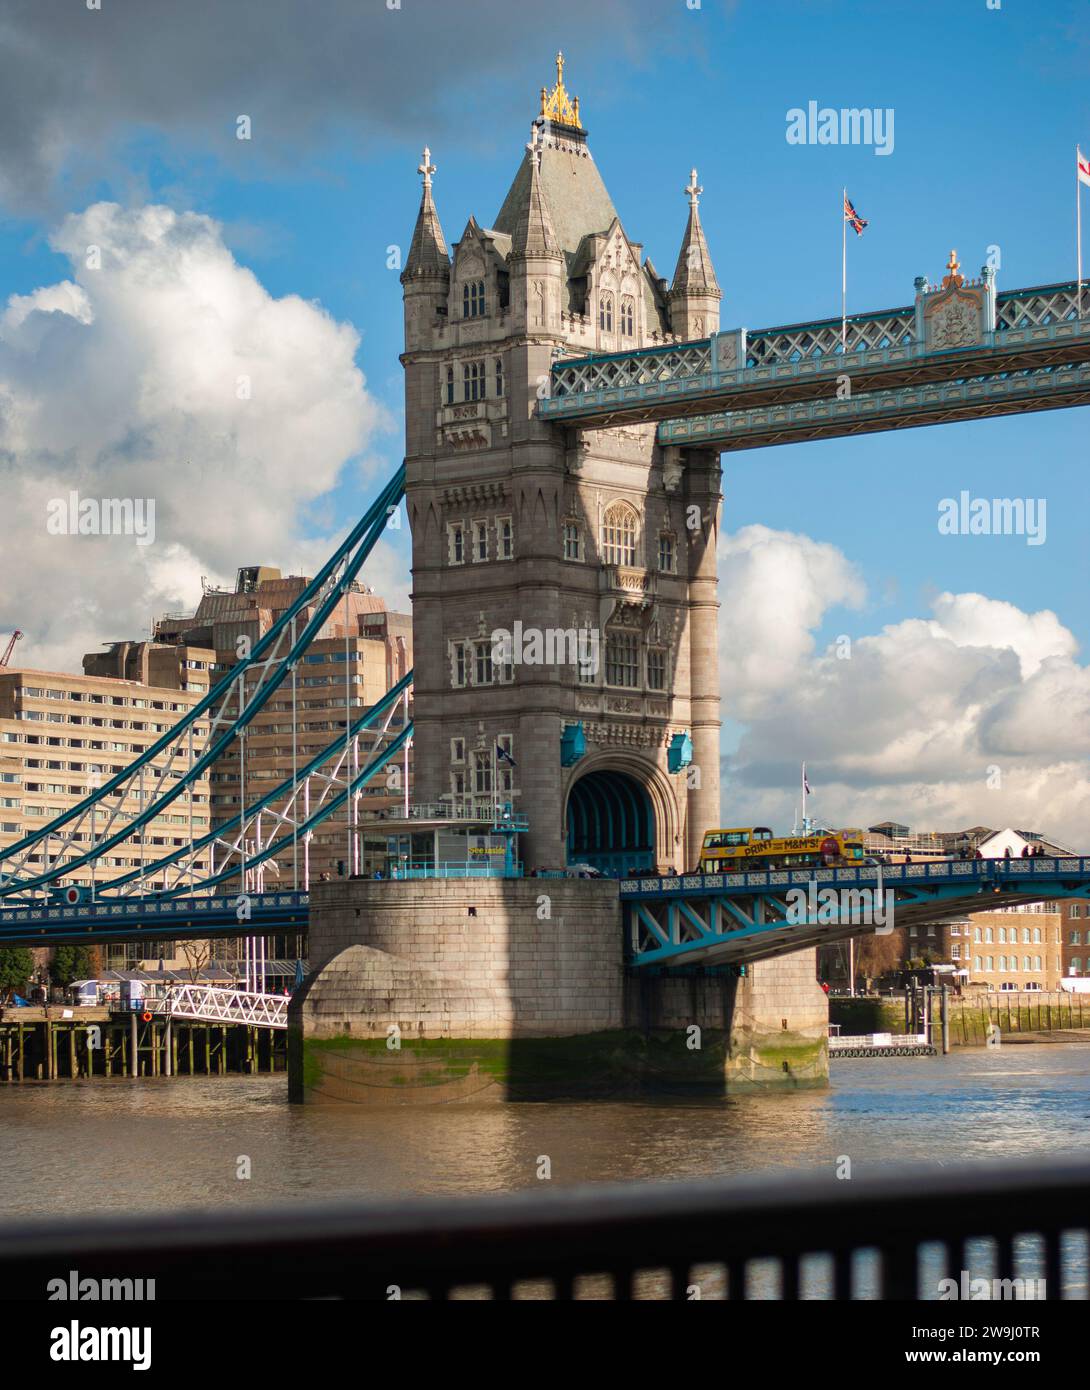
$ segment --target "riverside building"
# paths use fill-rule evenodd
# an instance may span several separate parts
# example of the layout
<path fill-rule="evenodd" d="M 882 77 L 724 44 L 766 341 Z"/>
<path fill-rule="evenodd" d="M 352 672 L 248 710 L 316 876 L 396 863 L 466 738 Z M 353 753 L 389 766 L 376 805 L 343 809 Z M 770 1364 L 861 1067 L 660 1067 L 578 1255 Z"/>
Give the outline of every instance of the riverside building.
<path fill-rule="evenodd" d="M 184 687 L 182 676 L 187 669 L 177 656 L 169 663 L 156 663 L 155 671 L 164 684 L 142 684 L 134 680 L 17 668 L 0 670 L 0 856 L 27 834 L 66 811 L 131 763 L 199 701 L 199 691 Z M 147 826 L 103 855 L 96 863 L 72 868 L 58 883 L 90 890 L 161 858 L 210 829 L 210 786 L 202 777 Z M 74 841 L 65 847 L 59 838 L 32 851 L 21 874 L 27 876 L 78 857 L 90 840 L 90 823 L 74 832 Z M 185 960 L 165 941 L 155 947 L 124 945 L 107 947 L 107 966 L 163 959 L 183 968 Z M 132 818 L 143 808 L 139 784 L 118 805 L 119 819 Z M 164 765 L 165 754 L 149 763 L 143 795 L 149 796 Z M 167 886 L 160 876 L 149 882 L 149 890 Z"/>

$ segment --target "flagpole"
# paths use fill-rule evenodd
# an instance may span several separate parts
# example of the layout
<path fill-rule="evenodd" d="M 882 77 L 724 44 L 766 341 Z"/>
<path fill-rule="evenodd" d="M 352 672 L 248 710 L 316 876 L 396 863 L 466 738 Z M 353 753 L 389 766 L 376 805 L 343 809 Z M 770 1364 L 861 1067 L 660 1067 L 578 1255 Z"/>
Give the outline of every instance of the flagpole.
<path fill-rule="evenodd" d="M 806 784 L 805 761 L 802 765 L 802 831 L 804 835 L 807 834 L 806 803 Z"/>
<path fill-rule="evenodd" d="M 1077 317 L 1081 319 L 1082 315 L 1082 267 L 1081 244 L 1081 181 L 1080 172 L 1081 150 L 1077 143 L 1076 184 L 1077 259 Z"/>
<path fill-rule="evenodd" d="M 845 187 L 842 191 L 841 219 L 842 223 L 842 329 L 841 333 L 842 353 L 846 352 L 846 231 L 847 221 L 846 210 L 847 200 Z"/>

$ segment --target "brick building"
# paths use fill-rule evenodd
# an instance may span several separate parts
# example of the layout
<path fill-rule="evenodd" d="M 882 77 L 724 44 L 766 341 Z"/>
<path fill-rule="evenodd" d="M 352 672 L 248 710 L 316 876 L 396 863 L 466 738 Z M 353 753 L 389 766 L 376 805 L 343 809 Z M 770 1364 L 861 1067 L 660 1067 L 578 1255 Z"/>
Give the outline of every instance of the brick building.
<path fill-rule="evenodd" d="M 200 699 L 199 681 L 187 682 L 189 654 L 175 653 L 173 661 L 156 662 L 155 672 L 167 684 L 151 685 L 125 679 L 14 668 L 0 670 L 0 856 L 21 839 L 68 810 L 132 762 L 185 714 Z M 103 855 L 97 863 L 71 868 L 58 883 L 90 888 L 150 864 L 210 830 L 210 783 L 203 777 L 141 831 Z M 33 847 L 23 864 L 5 864 L 5 870 L 26 878 L 56 865 L 58 854 L 67 862 L 78 857 L 91 838 L 90 821 L 73 829 L 74 843 L 63 847 L 59 837 Z M 107 946 L 104 964 L 112 966 L 162 959 L 183 969 L 187 958 L 168 941 L 157 945 Z M 136 815 L 143 805 L 137 784 L 124 799 L 115 802 L 120 820 Z M 150 792 L 167 755 L 161 754 L 148 764 L 146 790 Z M 166 887 L 163 877 L 152 877 L 150 888 Z"/>

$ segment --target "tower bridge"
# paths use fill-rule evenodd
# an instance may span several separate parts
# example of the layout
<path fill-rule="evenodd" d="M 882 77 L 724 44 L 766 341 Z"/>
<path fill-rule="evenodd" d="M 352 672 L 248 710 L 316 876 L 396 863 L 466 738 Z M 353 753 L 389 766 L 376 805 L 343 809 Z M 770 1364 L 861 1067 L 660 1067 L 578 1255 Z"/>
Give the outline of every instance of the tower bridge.
<path fill-rule="evenodd" d="M 1090 360 L 1090 319 L 1078 307 L 1078 284 L 1069 282 L 997 293 L 994 270 L 984 265 L 979 280 L 966 280 L 953 252 L 941 283 L 933 286 L 920 276 L 913 305 L 853 316 L 845 321 L 829 319 L 747 332 L 746 328 L 714 333 L 704 340 L 557 360 L 551 368 L 550 396 L 536 407 L 541 418 L 586 429 L 662 420 L 658 438 L 663 445 L 714 440 L 727 449 L 738 435 L 722 422 L 722 416 L 762 411 L 769 417 L 799 403 L 835 402 L 845 410 L 825 418 L 845 421 L 845 427 L 828 433 L 851 433 L 850 422 L 868 413 L 883 414 L 882 429 L 929 423 L 917 411 L 942 398 L 937 388 L 978 383 L 983 388 L 968 397 L 961 419 L 996 412 L 995 401 L 1010 400 L 1009 410 L 1026 411 L 1085 403 L 1086 375 L 1078 369 Z M 987 389 L 1009 381 L 1024 383 L 1020 393 Z M 718 428 L 709 427 L 707 416 L 719 417 Z"/>
<path fill-rule="evenodd" d="M 100 789 L 14 845 L 0 863 L 0 940 L 9 943 L 237 934 L 241 898 L 254 924 L 310 921 L 312 974 L 292 1002 L 293 1087 L 302 1095 L 306 1044 L 322 1037 L 353 1041 L 323 1073 L 328 1092 L 356 1100 L 371 1086 L 413 1082 L 411 1055 L 386 1056 L 388 1030 L 455 1048 L 482 1040 L 576 1040 L 701 1023 L 721 1035 L 723 1076 L 739 1081 L 822 1079 L 826 1015 L 810 952 L 817 941 L 866 929 L 848 915 L 788 914 L 786 893 L 799 883 L 772 875 L 692 875 L 705 829 L 720 822 L 717 549 L 723 451 L 1085 403 L 1090 399 L 1090 321 L 1071 282 L 1000 292 L 990 268 L 967 280 L 953 254 L 940 284 L 917 279 L 915 302 L 891 310 L 760 330 L 719 330 L 721 292 L 701 223 L 695 170 L 673 279 L 662 278 L 617 215 L 559 64 L 496 216 L 470 219 L 448 251 L 433 188 L 436 165 L 424 150 L 420 205 L 403 274 L 406 460 L 316 576 L 250 652 L 170 731 Z M 301 767 L 261 797 L 245 796 L 247 729 L 278 687 L 295 692 L 298 663 L 358 574 L 403 497 L 412 533 L 414 670 Z M 338 812 L 357 833 L 360 795 L 413 739 L 413 801 L 455 818 L 480 800 L 509 807 L 523 825 L 521 862 L 487 878 L 307 881 L 264 894 L 261 867 Z M 243 802 L 233 821 L 66 904 L 44 900 L 75 868 L 94 864 L 143 829 L 227 752 L 239 759 Z M 1037 861 L 1028 880 L 1013 866 L 951 865 L 944 874 L 887 873 L 900 915 L 962 913 L 999 894 L 1005 903 L 1090 892 L 1090 861 Z M 735 968 L 730 980 L 680 981 L 669 969 L 691 964 Z M 554 877 L 572 862 L 627 876 L 623 884 Z M 593 632 L 593 660 L 548 638 Z M 458 1095 L 468 1086 L 461 1053 L 448 1078 Z M 520 626 L 519 658 L 502 639 Z"/>

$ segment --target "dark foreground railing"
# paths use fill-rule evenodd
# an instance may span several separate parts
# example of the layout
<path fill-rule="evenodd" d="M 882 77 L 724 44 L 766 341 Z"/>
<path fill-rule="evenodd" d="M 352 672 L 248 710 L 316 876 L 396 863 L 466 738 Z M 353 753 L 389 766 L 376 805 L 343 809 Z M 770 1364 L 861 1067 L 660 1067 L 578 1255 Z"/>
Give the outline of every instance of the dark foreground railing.
<path fill-rule="evenodd" d="M 154 1298 L 308 1298 L 387 1299 L 401 1296 L 745 1298 L 854 1297 L 905 1299 L 970 1296 L 966 1280 L 1006 1281 L 987 1297 L 1087 1298 L 1087 1230 L 1090 1225 L 1090 1163 L 947 1168 L 927 1165 L 877 1178 L 783 1173 L 771 1178 L 537 1190 L 504 1196 L 367 1204 L 331 1204 L 30 1223 L 0 1227 L 0 1298 L 45 1299 L 50 1280 L 96 1279 L 109 1297 L 124 1297 L 126 1280 L 156 1280 Z"/>

